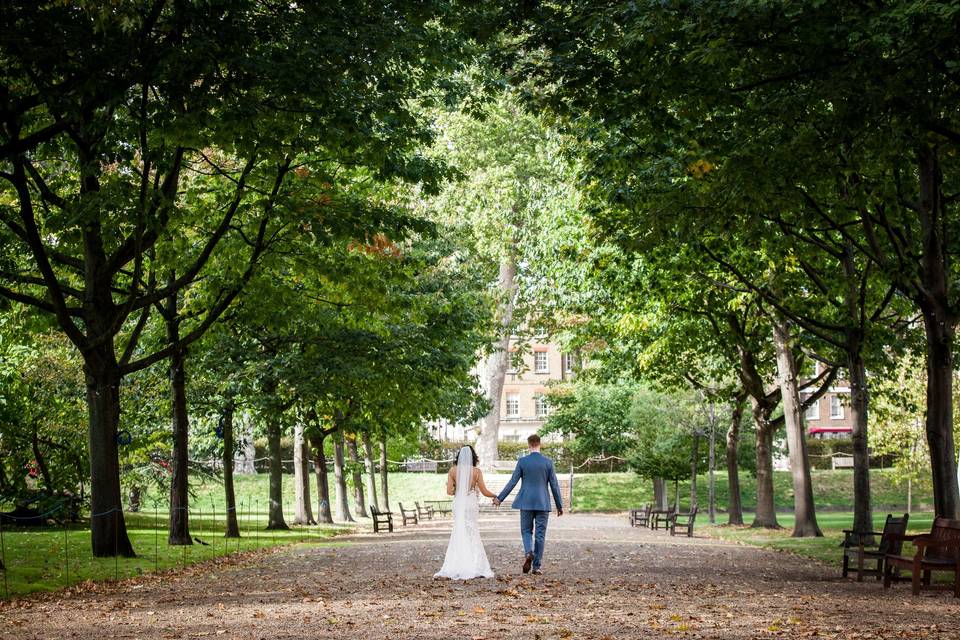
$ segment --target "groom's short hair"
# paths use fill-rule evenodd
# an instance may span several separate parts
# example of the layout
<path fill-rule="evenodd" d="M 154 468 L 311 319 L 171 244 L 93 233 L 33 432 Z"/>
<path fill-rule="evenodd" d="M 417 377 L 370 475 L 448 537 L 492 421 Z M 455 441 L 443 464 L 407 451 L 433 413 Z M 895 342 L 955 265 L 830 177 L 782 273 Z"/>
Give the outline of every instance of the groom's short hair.
<path fill-rule="evenodd" d="M 536 434 L 532 434 L 527 438 L 528 446 L 535 447 L 540 446 L 541 442 L 540 436 Z"/>

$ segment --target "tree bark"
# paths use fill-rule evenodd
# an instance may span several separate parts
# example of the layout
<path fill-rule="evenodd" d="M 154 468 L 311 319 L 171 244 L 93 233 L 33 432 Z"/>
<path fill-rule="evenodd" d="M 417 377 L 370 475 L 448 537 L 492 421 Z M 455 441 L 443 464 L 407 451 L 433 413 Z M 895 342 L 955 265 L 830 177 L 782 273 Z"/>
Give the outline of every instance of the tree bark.
<path fill-rule="evenodd" d="M 757 366 L 754 354 L 748 342 L 744 326 L 735 314 L 727 314 L 727 321 L 732 335 L 736 341 L 739 359 L 738 376 L 744 392 L 750 398 L 752 411 L 756 432 L 756 467 L 757 501 L 753 527 L 779 528 L 775 509 L 773 467 L 772 463 L 774 426 L 771 422 L 771 415 L 778 404 L 780 393 L 779 389 L 768 392 Z"/>
<path fill-rule="evenodd" d="M 226 509 L 226 515 L 225 538 L 239 538 L 240 534 L 238 521 L 234 483 L 234 458 L 235 452 L 234 429 L 234 417 L 235 407 L 232 400 L 228 400 L 224 406 L 222 414 L 223 454 L 223 466 Z"/>
<path fill-rule="evenodd" d="M 731 414 L 731 420 L 726 439 L 726 461 L 729 493 L 728 504 L 728 525 L 743 525 L 743 518 L 741 492 L 739 480 L 739 468 L 738 453 L 740 433 L 740 428 L 746 396 L 745 392 L 740 392 L 734 399 Z"/>
<path fill-rule="evenodd" d="M 868 408 L 869 398 L 865 364 L 862 354 L 864 337 L 863 312 L 853 246 L 849 240 L 845 245 L 842 262 L 847 284 L 844 296 L 848 319 L 848 327 L 844 340 L 850 388 L 850 417 L 852 424 L 853 474 L 853 493 L 854 513 L 853 530 L 857 532 L 869 532 L 873 530 L 868 443 Z M 865 544 L 872 544 L 873 536 L 864 539 Z"/>
<path fill-rule="evenodd" d="M 189 480 L 188 457 L 189 419 L 187 410 L 185 372 L 186 350 L 178 349 L 169 357 L 169 374 L 172 414 L 172 467 L 170 491 L 168 545 L 193 545 L 189 527 L 189 495 L 188 484 Z M 180 343 L 179 327 L 178 293 L 174 292 L 168 299 L 164 314 L 168 342 L 175 345 Z M 170 281 L 175 280 L 175 275 L 171 272 Z"/>
<path fill-rule="evenodd" d="M 515 259 L 512 252 L 501 261 L 499 269 L 498 286 L 502 298 L 498 309 L 500 334 L 493 353 L 488 357 L 486 365 L 486 388 L 491 404 L 491 411 L 483 421 L 476 445 L 481 469 L 491 473 L 499 456 L 498 449 L 499 428 L 504 384 L 511 357 L 509 349 L 516 299 L 516 268 Z"/>
<path fill-rule="evenodd" d="M 660 510 L 664 510 L 668 508 L 668 498 L 665 478 L 654 478 L 653 481 L 654 498 L 655 508 Z"/>
<path fill-rule="evenodd" d="M 817 523 L 809 459 L 801 414 L 796 365 L 792 349 L 792 338 L 787 320 L 778 315 L 772 318 L 773 336 L 777 364 L 778 382 L 781 392 L 787 437 L 788 451 L 794 491 L 794 508 L 795 522 L 792 537 L 819 537 L 823 535 Z"/>
<path fill-rule="evenodd" d="M 350 513 L 347 496 L 347 488 L 344 464 L 344 435 L 342 427 L 337 430 L 334 441 L 334 475 L 337 504 L 337 519 L 341 521 L 356 522 Z"/>
<path fill-rule="evenodd" d="M 314 451 L 315 470 L 317 485 L 318 502 L 317 519 L 318 523 L 330 524 L 334 523 L 331 511 L 328 477 L 328 471 L 324 449 L 324 441 L 327 433 L 321 429 L 319 436 L 315 436 L 311 438 L 311 445 Z"/>
<path fill-rule="evenodd" d="M 380 466 L 381 496 L 383 509 L 389 512 L 390 508 L 388 497 L 388 467 L 387 444 L 387 436 L 382 436 L 379 444 Z"/>
<path fill-rule="evenodd" d="M 282 497 L 282 456 L 281 445 L 282 431 L 280 416 L 273 410 L 267 418 L 267 430 L 269 465 L 269 495 L 268 530 L 288 530 L 289 528 L 284 519 Z"/>
<path fill-rule="evenodd" d="M 752 527 L 780 528 L 776 515 L 775 507 L 772 458 L 774 429 L 770 419 L 771 408 L 766 404 L 751 398 L 756 432 L 756 482 L 757 504 Z"/>
<path fill-rule="evenodd" d="M 298 422 L 294 428 L 294 457 L 295 507 L 294 524 L 307 525 L 316 524 L 313 518 L 310 497 L 309 457 L 304 436 L 304 429 L 303 424 Z"/>
<path fill-rule="evenodd" d="M 380 510 L 377 499 L 376 484 L 376 472 L 373 457 L 373 451 L 369 434 L 365 432 L 362 436 L 363 440 L 364 461 L 366 480 L 367 478 L 367 494 L 370 505 Z"/>
<path fill-rule="evenodd" d="M 242 474 L 256 474 L 255 460 L 256 454 L 254 440 L 253 418 L 249 411 L 243 411 L 240 415 L 240 422 L 241 428 L 240 432 L 242 439 L 240 444 L 241 454 L 241 461 L 239 465 L 235 466 L 235 472 Z"/>
<path fill-rule="evenodd" d="M 691 456 L 691 477 L 690 500 L 691 510 L 697 503 L 697 484 L 699 449 L 701 435 L 698 431 L 694 431 L 693 436 L 693 440 Z"/>
<path fill-rule="evenodd" d="M 942 191 L 943 177 L 936 148 L 925 142 L 918 150 L 918 172 L 920 185 L 919 212 L 923 251 L 921 268 L 922 290 L 915 293 L 924 319 L 927 357 L 927 404 L 926 433 L 931 462 L 935 512 L 937 516 L 957 518 L 960 501 L 953 436 L 953 413 L 952 398 L 953 376 L 953 348 L 956 318 L 952 312 L 950 303 L 951 283 L 949 273 L 949 256 L 946 247 L 944 212 L 945 205 Z"/>
<path fill-rule="evenodd" d="M 708 448 L 708 513 L 709 521 L 712 525 L 716 520 L 716 489 L 715 478 L 716 456 L 716 418 L 714 402 L 711 400 L 709 408 L 709 425 Z"/>
<path fill-rule="evenodd" d="M 848 353 L 848 369 L 850 388 L 850 416 L 852 423 L 853 476 L 854 514 L 853 531 L 868 532 L 873 530 L 872 507 L 869 462 L 868 433 L 868 405 L 869 401 L 867 376 L 864 360 L 858 353 Z M 872 540 L 864 540 L 868 543 Z"/>
<path fill-rule="evenodd" d="M 355 433 L 352 438 L 347 438 L 347 444 L 350 462 L 351 462 L 351 477 L 354 490 L 354 512 L 357 517 L 368 517 L 365 500 L 362 474 L 360 468 L 360 462 L 357 441 L 357 436 Z"/>
<path fill-rule="evenodd" d="M 136 557 L 128 536 L 123 515 L 117 438 L 120 414 L 120 399 L 119 395 L 120 373 L 112 340 L 106 342 L 85 354 L 85 371 L 89 425 L 88 438 L 91 490 L 91 540 L 92 554 L 96 557 L 108 557 L 119 555 L 126 557 Z"/>

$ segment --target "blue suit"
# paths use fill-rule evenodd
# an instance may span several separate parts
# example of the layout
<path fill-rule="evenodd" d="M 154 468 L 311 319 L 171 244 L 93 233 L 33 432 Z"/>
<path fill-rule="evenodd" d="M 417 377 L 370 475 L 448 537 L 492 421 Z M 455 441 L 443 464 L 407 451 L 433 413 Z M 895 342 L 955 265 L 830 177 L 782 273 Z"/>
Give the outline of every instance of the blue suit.
<path fill-rule="evenodd" d="M 525 555 L 533 554 L 533 569 L 540 569 L 545 543 L 546 529 L 551 508 L 549 490 L 552 494 L 558 511 L 563 509 L 558 479 L 552 461 L 538 452 L 532 452 L 518 460 L 512 477 L 497 498 L 501 503 L 507 498 L 518 482 L 522 480 L 519 492 L 512 506 L 521 511 L 521 535 Z M 536 533 L 534 536 L 534 524 L 536 524 Z"/>

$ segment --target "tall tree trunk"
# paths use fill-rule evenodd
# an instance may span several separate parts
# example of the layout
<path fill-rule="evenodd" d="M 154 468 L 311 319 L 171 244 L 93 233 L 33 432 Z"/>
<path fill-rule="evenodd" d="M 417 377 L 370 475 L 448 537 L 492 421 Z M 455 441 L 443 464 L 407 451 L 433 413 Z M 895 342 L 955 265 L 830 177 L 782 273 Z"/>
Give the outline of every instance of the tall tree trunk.
<path fill-rule="evenodd" d="M 709 406 L 709 425 L 708 448 L 708 513 L 709 521 L 712 525 L 716 520 L 716 489 L 715 478 L 716 456 L 716 422 L 715 405 L 712 399 Z"/>
<path fill-rule="evenodd" d="M 177 350 L 169 358 L 169 374 L 171 395 L 173 444 L 172 449 L 172 468 L 170 494 L 168 545 L 193 545 L 189 528 L 188 449 L 189 419 L 187 409 L 185 385 L 185 351 Z M 177 303 L 177 294 L 170 296 L 165 314 L 168 339 L 172 345 L 179 343 L 179 323 Z"/>
<path fill-rule="evenodd" d="M 653 484 L 655 509 L 664 510 L 668 508 L 668 497 L 667 493 L 666 482 L 664 478 L 654 478 L 652 482 Z"/>
<path fill-rule="evenodd" d="M 255 460 L 256 454 L 254 442 L 254 432 L 253 417 L 249 411 L 243 411 L 240 415 L 240 434 L 241 438 L 240 445 L 240 464 L 235 466 L 235 472 L 242 474 L 256 474 Z"/>
<path fill-rule="evenodd" d="M 92 554 L 96 557 L 108 557 L 116 555 L 134 557 L 135 553 L 128 537 L 123 516 L 117 438 L 120 416 L 120 373 L 113 342 L 108 341 L 85 354 L 85 371 L 89 425 L 88 443 L 91 489 L 91 538 Z"/>
<path fill-rule="evenodd" d="M 728 504 L 728 525 L 743 525 L 743 519 L 741 492 L 739 478 L 739 468 L 738 453 L 741 423 L 746 395 L 745 392 L 740 392 L 734 399 L 731 414 L 731 419 L 726 438 L 726 461 L 729 493 Z"/>
<path fill-rule="evenodd" d="M 848 353 L 848 369 L 850 388 L 850 404 L 849 408 L 852 427 L 854 516 L 853 531 L 868 532 L 873 530 L 872 508 L 867 430 L 868 426 L 868 409 L 869 395 L 864 359 L 858 354 Z"/>
<path fill-rule="evenodd" d="M 363 440 L 364 461 L 366 480 L 367 478 L 367 496 L 370 504 L 379 510 L 380 508 L 377 500 L 376 483 L 376 472 L 373 460 L 373 451 L 369 434 L 365 432 L 362 436 Z"/>
<path fill-rule="evenodd" d="M 354 518 L 350 514 L 347 495 L 347 486 L 344 466 L 344 434 L 343 429 L 341 426 L 335 434 L 334 445 L 334 475 L 337 506 L 337 519 L 341 521 L 354 522 Z"/>
<path fill-rule="evenodd" d="M 390 509 L 388 494 L 388 467 L 387 444 L 387 438 L 384 434 L 380 440 L 379 446 L 380 462 L 380 473 L 382 506 L 384 510 L 389 511 Z"/>
<path fill-rule="evenodd" d="M 770 414 L 773 410 L 767 404 L 760 402 L 751 397 L 756 433 L 756 487 L 757 501 L 755 515 L 751 527 L 780 528 L 776 515 L 775 507 L 772 457 L 773 453 L 773 434 L 774 428 L 770 420 Z"/>
<path fill-rule="evenodd" d="M 280 417 L 277 411 L 272 411 L 267 419 L 267 430 L 269 465 L 269 495 L 268 530 L 289 530 L 284 518 L 282 496 L 282 454 L 281 445 L 282 431 Z"/>
<path fill-rule="evenodd" d="M 860 279 L 857 273 L 853 243 L 848 241 L 845 245 L 842 263 L 847 284 L 844 295 L 849 327 L 844 339 L 850 388 L 850 418 L 852 423 L 854 532 L 868 532 L 873 530 L 868 443 L 868 408 L 869 398 L 865 365 L 862 354 L 864 332 L 863 325 L 863 310 L 860 298 Z M 863 541 L 869 545 L 872 541 L 872 537 Z"/>
<path fill-rule="evenodd" d="M 226 519 L 225 538 L 240 538 L 234 483 L 234 460 L 235 452 L 234 429 L 234 418 L 235 406 L 232 398 L 225 403 L 222 413 L 223 461 L 224 484 L 226 507 Z"/>
<path fill-rule="evenodd" d="M 693 436 L 693 440 L 691 456 L 691 477 L 690 502 L 691 510 L 697 503 L 697 484 L 699 449 L 701 435 L 698 431 L 694 431 Z"/>
<path fill-rule="evenodd" d="M 491 411 L 483 421 L 476 445 L 481 468 L 485 471 L 492 472 L 499 456 L 498 449 L 499 427 L 504 383 L 509 366 L 511 356 L 509 351 L 516 297 L 516 265 L 512 250 L 508 256 L 501 261 L 499 269 L 498 286 L 501 299 L 498 310 L 499 329 L 500 333 L 493 353 L 488 357 L 485 369 L 485 385 L 491 404 Z"/>
<path fill-rule="evenodd" d="M 801 414 L 796 365 L 792 349 L 792 340 L 789 326 L 785 318 L 776 315 L 772 320 L 779 386 L 781 391 L 791 472 L 793 481 L 795 522 L 792 537 L 819 537 L 823 535 L 817 523 L 809 459 Z"/>
<path fill-rule="evenodd" d="M 293 462 L 294 466 L 295 498 L 295 513 L 293 523 L 303 525 L 315 524 L 312 513 L 310 498 L 309 456 L 307 451 L 303 424 L 298 421 L 294 428 Z"/>
<path fill-rule="evenodd" d="M 328 479 L 328 472 L 324 448 L 324 441 L 327 434 L 321 428 L 319 436 L 315 436 L 311 438 L 311 445 L 314 451 L 315 470 L 317 485 L 318 500 L 317 519 L 318 523 L 333 524 L 333 519 L 330 504 L 330 497 Z"/>
<path fill-rule="evenodd" d="M 919 214 L 923 250 L 921 276 L 923 284 L 922 291 L 917 292 L 919 305 L 924 318 L 927 358 L 927 408 L 926 431 L 931 463 L 935 511 L 937 516 L 957 518 L 960 501 L 953 436 L 952 388 L 953 384 L 953 349 L 956 319 L 951 311 L 950 296 L 953 286 L 949 274 L 949 256 L 946 247 L 944 212 L 945 205 L 942 191 L 943 175 L 940 167 L 937 148 L 924 142 L 918 150 L 918 172 L 920 185 Z"/>
<path fill-rule="evenodd" d="M 360 462 L 357 443 L 357 436 L 355 433 L 352 438 L 347 438 L 347 444 L 351 465 L 351 475 L 354 492 L 354 512 L 357 517 L 368 517 L 366 510 L 362 474 L 360 468 Z"/>

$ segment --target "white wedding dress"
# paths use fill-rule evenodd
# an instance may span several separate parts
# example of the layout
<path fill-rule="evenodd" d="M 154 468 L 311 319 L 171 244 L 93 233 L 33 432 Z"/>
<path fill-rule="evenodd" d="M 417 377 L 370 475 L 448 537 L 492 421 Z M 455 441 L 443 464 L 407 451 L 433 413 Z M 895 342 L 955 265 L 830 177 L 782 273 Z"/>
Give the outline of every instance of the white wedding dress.
<path fill-rule="evenodd" d="M 473 460 L 470 447 L 463 447 L 457 458 L 456 487 L 453 505 L 453 526 L 442 568 L 433 576 L 458 580 L 464 580 L 480 577 L 490 578 L 494 577 L 484 549 L 479 530 L 479 497 L 477 489 L 472 483 Z"/>

